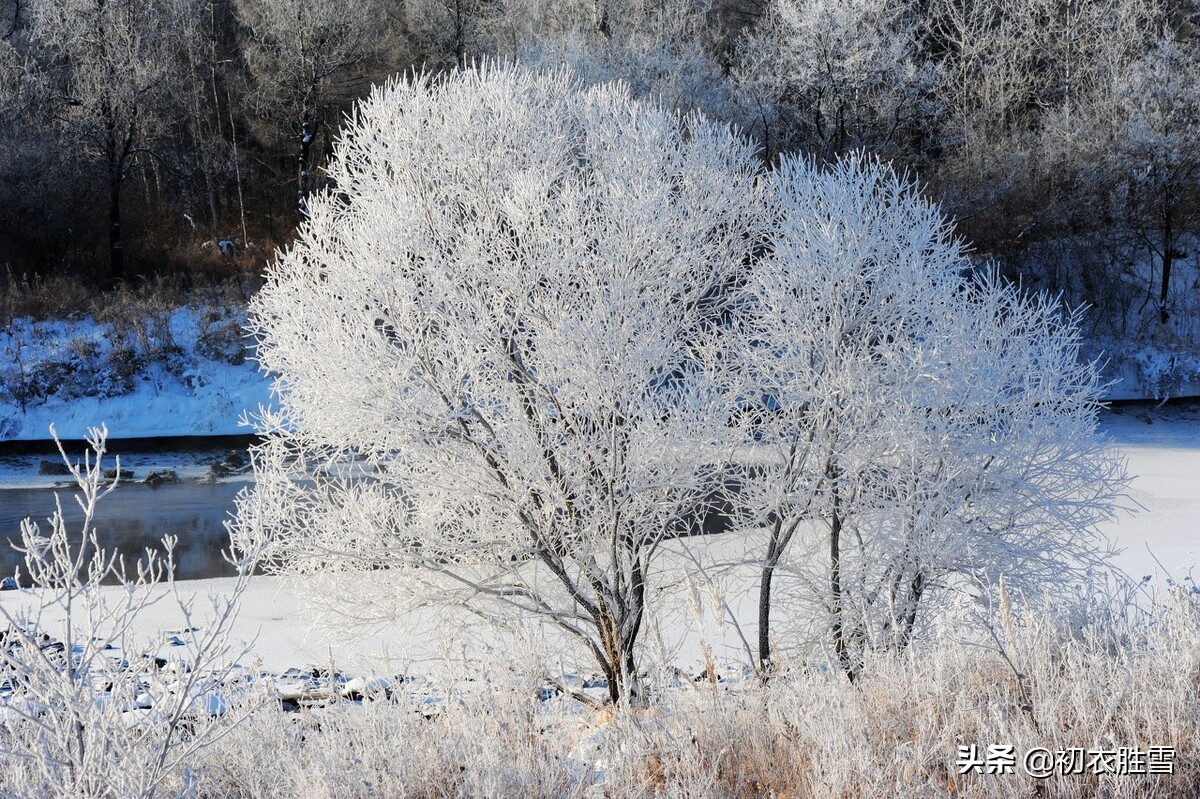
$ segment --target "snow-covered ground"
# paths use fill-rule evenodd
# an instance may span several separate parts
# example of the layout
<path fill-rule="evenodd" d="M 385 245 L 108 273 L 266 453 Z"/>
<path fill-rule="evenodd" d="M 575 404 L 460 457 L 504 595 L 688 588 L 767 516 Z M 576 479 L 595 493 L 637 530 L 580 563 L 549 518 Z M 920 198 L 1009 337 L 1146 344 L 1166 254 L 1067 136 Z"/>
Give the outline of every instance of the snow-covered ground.
<path fill-rule="evenodd" d="M 1130 498 L 1141 507 L 1135 513 L 1122 515 L 1104 527 L 1106 534 L 1124 550 L 1116 562 L 1134 577 L 1154 575 L 1182 583 L 1192 575 L 1200 581 L 1200 402 L 1191 401 L 1156 408 L 1146 405 L 1112 407 L 1103 417 L 1102 428 L 1128 460 L 1129 473 L 1133 476 Z"/>
<path fill-rule="evenodd" d="M 1142 508 L 1105 526 L 1104 532 L 1124 549 L 1116 564 L 1136 580 L 1149 574 L 1163 587 L 1170 581 L 1191 587 L 1190 575 L 1200 579 L 1200 401 L 1154 408 L 1148 405 L 1126 406 L 1105 413 L 1102 427 L 1128 459 L 1133 481 L 1130 496 Z M 437 663 L 485 653 L 499 642 L 496 635 L 464 615 L 426 611 L 410 613 L 384 628 L 345 640 L 313 626 L 314 615 L 306 600 L 312 599 L 312 584 L 271 577 L 252 578 L 233 632 L 236 638 L 250 641 L 264 668 L 277 673 L 294 666 L 336 664 L 342 670 L 362 674 L 418 674 L 435 669 Z M 694 595 L 682 576 L 686 555 L 678 550 L 688 542 L 672 542 L 658 581 L 665 589 L 656 607 L 670 609 L 670 616 L 661 621 L 664 655 L 685 669 L 703 661 L 703 643 L 719 662 L 734 667 L 748 661 L 741 635 L 754 641 L 755 573 L 730 573 L 723 576 L 724 594 L 713 594 L 702 585 Z M 183 620 L 169 603 L 160 603 L 138 620 L 148 639 L 159 640 L 158 631 L 183 627 Z M 180 583 L 183 593 L 200 597 L 229 591 L 232 577 Z M 586 659 L 573 658 L 564 650 L 564 670 L 591 670 Z M 738 618 L 742 630 L 720 619 L 728 610 Z M 17 602 L 23 592 L 3 592 L 0 602 Z"/>
<path fill-rule="evenodd" d="M 1112 401 L 1200 396 L 1200 352 L 1190 348 L 1156 346 L 1149 343 L 1133 343 L 1110 338 L 1088 342 L 1086 356 L 1099 358 L 1105 363 L 1104 374 L 1110 384 L 1104 392 L 1105 399 Z"/>

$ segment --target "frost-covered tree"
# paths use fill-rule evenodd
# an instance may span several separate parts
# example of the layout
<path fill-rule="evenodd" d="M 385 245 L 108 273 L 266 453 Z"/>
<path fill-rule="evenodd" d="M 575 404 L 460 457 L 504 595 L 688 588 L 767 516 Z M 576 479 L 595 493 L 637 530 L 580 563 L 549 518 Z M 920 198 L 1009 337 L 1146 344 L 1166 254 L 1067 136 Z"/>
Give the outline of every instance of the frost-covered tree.
<path fill-rule="evenodd" d="M 1123 484 L 1123 466 L 1095 433 L 1100 383 L 1095 363 L 1079 362 L 1077 320 L 1049 300 L 1024 295 L 990 277 L 974 277 L 940 210 L 887 168 L 857 156 L 825 169 L 788 157 L 768 179 L 769 228 L 766 255 L 750 268 L 739 306 L 747 310 L 742 344 L 747 397 L 762 397 L 752 431 L 764 447 L 747 476 L 740 500 L 752 522 L 767 526 L 759 609 L 759 657 L 764 670 L 772 665 L 771 615 L 776 572 L 787 564 L 806 645 L 824 648 L 853 679 L 870 647 L 907 645 L 922 621 L 955 586 L 992 584 L 1001 576 L 1034 594 L 1102 560 L 1095 524 L 1110 514 Z"/>
<path fill-rule="evenodd" d="M 917 58 L 917 17 L 906 4 L 877 0 L 774 0 L 758 23 L 738 41 L 734 77 L 752 128 L 756 129 L 771 153 L 797 147 L 826 160 L 862 146 L 876 152 L 914 152 L 937 145 L 935 122 L 940 110 L 935 94 L 939 73 Z"/>
<path fill-rule="evenodd" d="M 735 396 L 724 390 L 729 364 L 718 343 L 725 293 L 752 249 L 757 166 L 751 146 L 721 127 L 634 100 L 620 84 L 583 89 L 567 74 L 491 67 L 389 84 L 375 91 L 348 122 L 328 170 L 334 188 L 314 197 L 297 242 L 272 265 L 251 310 L 263 365 L 278 375 L 279 412 L 264 416 L 265 443 L 255 451 L 258 485 L 240 502 L 236 538 L 247 543 L 267 538 L 276 569 L 332 578 L 342 618 L 392 619 L 398 606 L 451 602 L 499 618 L 529 613 L 550 623 L 592 655 L 608 678 L 612 699 L 636 693 L 636 646 L 651 603 L 654 559 L 664 538 L 693 532 L 724 482 L 737 431 L 728 422 Z"/>

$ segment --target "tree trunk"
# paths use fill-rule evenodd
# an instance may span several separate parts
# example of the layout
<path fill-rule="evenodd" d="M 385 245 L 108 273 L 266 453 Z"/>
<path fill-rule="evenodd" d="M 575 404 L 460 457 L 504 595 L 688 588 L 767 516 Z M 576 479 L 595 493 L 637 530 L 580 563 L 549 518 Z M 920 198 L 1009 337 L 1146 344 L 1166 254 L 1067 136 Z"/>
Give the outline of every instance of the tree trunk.
<path fill-rule="evenodd" d="M 126 271 L 121 214 L 122 189 L 131 152 L 135 143 L 136 127 L 136 112 L 124 126 L 109 110 L 106 103 L 105 110 L 106 144 L 106 161 L 108 168 L 109 193 L 109 274 L 107 283 L 110 287 L 126 279 Z"/>
<path fill-rule="evenodd" d="M 843 524 L 838 487 L 839 470 L 836 464 L 831 463 L 827 469 L 827 475 L 831 481 L 832 507 L 830 522 L 829 551 L 830 559 L 830 598 L 831 632 L 835 653 L 839 663 L 852 682 L 855 681 L 857 669 L 853 666 L 846 642 L 846 635 L 843 608 L 843 595 L 841 581 L 840 538 Z"/>
<path fill-rule="evenodd" d="M 897 643 L 897 650 L 905 649 L 911 641 L 917 617 L 919 606 L 925 587 L 925 579 L 922 571 L 918 567 L 908 587 L 908 596 L 906 597 L 905 612 L 901 622 L 901 626 Z"/>
<path fill-rule="evenodd" d="M 840 576 L 840 537 L 842 524 L 839 511 L 835 510 L 831 518 L 829 545 L 831 572 L 830 570 L 830 596 L 831 630 L 835 652 L 844 670 L 850 673 L 848 652 L 846 646 L 842 607 L 842 590 Z"/>
<path fill-rule="evenodd" d="M 1174 258 L 1172 215 L 1169 207 L 1164 207 L 1162 216 L 1163 220 L 1163 231 L 1161 257 L 1162 267 L 1160 293 L 1159 314 L 1160 322 L 1165 325 L 1169 321 L 1168 298 L 1170 281 Z"/>
<path fill-rule="evenodd" d="M 773 670 L 772 657 L 770 641 L 770 603 L 773 574 L 775 568 L 774 563 L 763 567 L 760 583 L 759 608 L 758 651 L 758 666 L 760 677 L 764 680 L 768 678 Z"/>
<path fill-rule="evenodd" d="M 466 22 L 466 15 L 463 7 L 462 0 L 458 0 L 455 4 L 455 63 L 460 69 L 466 66 L 465 60 L 466 50 L 465 44 Z"/>
<path fill-rule="evenodd" d="M 600 663 L 608 682 L 609 699 L 613 705 L 618 704 L 622 696 L 626 695 L 627 680 L 631 670 L 631 657 L 623 645 L 620 622 L 608 610 L 601 610 L 600 630 L 606 662 Z"/>
<path fill-rule="evenodd" d="M 630 702 L 637 702 L 642 699 L 634 649 L 644 612 L 644 598 L 645 586 L 643 569 L 635 557 L 631 571 L 630 590 L 627 602 L 617 600 L 617 607 L 610 609 L 601 601 L 599 624 L 605 659 L 601 666 L 609 682 L 609 698 L 614 705 L 625 699 Z"/>
<path fill-rule="evenodd" d="M 777 519 L 772 529 L 766 558 L 761 572 L 758 613 L 758 667 L 760 678 L 766 680 L 773 670 L 770 636 L 770 616 L 773 575 L 779 561 L 782 548 L 780 544 L 780 536 L 782 525 L 782 519 Z"/>
<path fill-rule="evenodd" d="M 122 241 L 121 220 L 121 182 L 119 169 L 118 174 L 110 179 L 109 216 L 109 276 L 108 283 L 112 285 L 121 282 L 125 279 L 125 261 Z"/>

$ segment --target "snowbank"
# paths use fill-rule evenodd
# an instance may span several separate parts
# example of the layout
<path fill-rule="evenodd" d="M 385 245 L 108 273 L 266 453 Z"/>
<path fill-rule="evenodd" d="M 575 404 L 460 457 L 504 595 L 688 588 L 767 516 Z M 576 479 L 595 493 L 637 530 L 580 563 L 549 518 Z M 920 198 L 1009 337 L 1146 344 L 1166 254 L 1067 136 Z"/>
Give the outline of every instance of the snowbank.
<path fill-rule="evenodd" d="M 132 325 L 127 329 L 89 319 L 47 322 L 18 319 L 0 335 L 0 441 L 48 439 L 51 422 L 62 439 L 84 438 L 88 427 L 106 423 L 114 438 L 196 435 L 224 435 L 250 432 L 240 421 L 244 414 L 270 402 L 270 380 L 258 370 L 243 332 L 244 308 L 178 308 L 160 325 Z"/>
<path fill-rule="evenodd" d="M 1090 341 L 1085 349 L 1085 357 L 1099 357 L 1105 362 L 1104 375 L 1112 383 L 1103 398 L 1108 401 L 1200 397 L 1200 351 L 1180 347 L 1172 348 L 1147 343 L 1135 344 L 1113 339 Z"/>

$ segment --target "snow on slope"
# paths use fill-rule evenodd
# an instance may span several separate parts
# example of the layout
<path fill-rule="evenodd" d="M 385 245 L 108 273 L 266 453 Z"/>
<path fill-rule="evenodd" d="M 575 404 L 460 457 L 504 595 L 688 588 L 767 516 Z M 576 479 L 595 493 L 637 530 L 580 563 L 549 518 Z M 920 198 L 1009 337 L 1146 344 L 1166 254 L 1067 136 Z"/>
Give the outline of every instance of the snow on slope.
<path fill-rule="evenodd" d="M 236 367 L 217 365 L 205 373 L 205 383 L 194 388 L 175 381 L 165 381 L 156 385 L 145 381 L 130 394 L 109 398 L 85 397 L 71 400 L 53 399 L 24 413 L 12 404 L 0 406 L 4 420 L 0 440 L 33 440 L 50 438 L 49 427 L 53 422 L 60 439 L 83 439 L 88 427 L 106 424 L 114 438 L 193 435 L 226 435 L 253 432 L 238 422 L 242 415 L 270 402 L 270 383 L 259 374 L 253 365 Z"/>
<path fill-rule="evenodd" d="M 61 439 L 83 439 L 88 427 L 106 423 L 113 438 L 250 433 L 239 421 L 244 414 L 270 402 L 270 380 L 258 370 L 241 330 L 245 312 L 238 308 L 210 309 L 177 308 L 168 316 L 165 328 L 142 327 L 143 338 L 91 319 L 45 322 L 20 319 L 0 332 L 0 440 L 46 440 L 53 422 Z"/>

